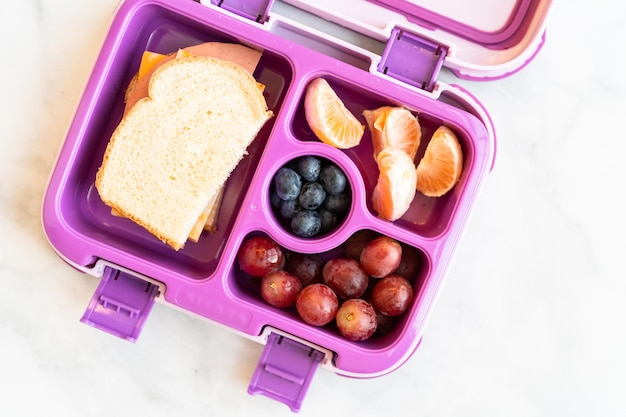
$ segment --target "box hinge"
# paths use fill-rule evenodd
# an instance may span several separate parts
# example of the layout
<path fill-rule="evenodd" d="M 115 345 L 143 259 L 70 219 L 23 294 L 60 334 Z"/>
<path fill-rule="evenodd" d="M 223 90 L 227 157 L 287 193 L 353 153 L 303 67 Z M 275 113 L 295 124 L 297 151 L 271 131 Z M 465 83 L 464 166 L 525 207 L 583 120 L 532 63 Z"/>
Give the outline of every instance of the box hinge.
<path fill-rule="evenodd" d="M 325 355 L 321 352 L 289 338 L 270 332 L 267 342 L 249 386 L 248 393 L 253 394 L 261 394 L 288 405 L 293 412 L 298 412 L 316 370 Z"/>
<path fill-rule="evenodd" d="M 260 23 L 264 23 L 269 20 L 269 11 L 271 8 L 274 0 L 211 0 L 211 4 L 215 5 L 243 17 Z"/>
<path fill-rule="evenodd" d="M 101 280 L 83 316 L 80 321 L 84 323 L 116 336 L 133 342 L 137 340 L 143 326 L 152 308 L 159 289 L 158 286 L 131 274 L 106 266 Z"/>
<path fill-rule="evenodd" d="M 395 26 L 386 45 L 377 70 L 399 80 L 425 90 L 432 92 L 434 88 L 438 74 L 448 53 L 448 48 L 432 41 L 399 28 Z"/>

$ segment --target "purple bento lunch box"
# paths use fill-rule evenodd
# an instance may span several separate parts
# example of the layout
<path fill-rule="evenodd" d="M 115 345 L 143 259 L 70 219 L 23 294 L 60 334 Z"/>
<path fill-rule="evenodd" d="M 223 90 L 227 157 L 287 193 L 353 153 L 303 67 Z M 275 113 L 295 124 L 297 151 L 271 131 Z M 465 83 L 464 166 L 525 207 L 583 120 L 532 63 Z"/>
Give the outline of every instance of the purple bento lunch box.
<path fill-rule="evenodd" d="M 251 394 L 261 393 L 286 404 L 298 412 L 315 371 L 321 366 L 343 376 L 376 378 L 401 366 L 418 347 L 427 320 L 495 156 L 495 131 L 487 112 L 475 97 L 458 85 L 447 85 L 436 78 L 444 66 L 461 79 L 492 80 L 514 73 L 531 60 L 543 44 L 546 19 L 552 2 L 548 0 L 418 1 L 259 1 L 125 0 L 118 7 L 50 177 L 43 204 L 43 227 L 53 249 L 70 265 L 101 280 L 81 321 L 132 342 L 136 340 L 156 300 L 222 325 L 265 346 L 248 390 Z M 190 242 L 176 252 L 131 221 L 114 215 L 101 201 L 93 183 L 111 134 L 123 115 L 125 90 L 138 68 L 144 50 L 165 54 L 207 41 L 239 43 L 263 52 L 254 77 L 265 86 L 264 97 L 275 116 L 264 126 L 226 184 L 216 233 L 204 233 L 197 243 Z M 269 236 L 289 251 L 330 255 L 355 232 L 366 229 L 386 235 L 418 250 L 420 268 L 414 283 L 415 300 L 389 333 L 359 343 L 342 338 L 333 328 L 306 325 L 292 309 L 276 309 L 265 303 L 238 267 L 236 253 L 247 236 Z M 303 101 L 307 84 L 314 78 L 324 77 L 348 107 L 362 122 L 362 111 L 386 105 L 404 106 L 418 116 L 423 131 L 417 162 L 437 126 L 446 125 L 457 134 L 465 157 L 461 179 L 450 192 L 438 199 L 417 194 L 407 213 L 395 222 L 383 220 L 374 211 L 371 200 L 378 173 L 368 130 L 359 146 L 343 151 L 320 142 L 306 124 Z M 317 238 L 298 238 L 283 228 L 273 213 L 268 192 L 274 173 L 286 162 L 303 155 L 318 155 L 334 162 L 346 172 L 352 191 L 351 207 L 345 220 L 330 234 Z"/>

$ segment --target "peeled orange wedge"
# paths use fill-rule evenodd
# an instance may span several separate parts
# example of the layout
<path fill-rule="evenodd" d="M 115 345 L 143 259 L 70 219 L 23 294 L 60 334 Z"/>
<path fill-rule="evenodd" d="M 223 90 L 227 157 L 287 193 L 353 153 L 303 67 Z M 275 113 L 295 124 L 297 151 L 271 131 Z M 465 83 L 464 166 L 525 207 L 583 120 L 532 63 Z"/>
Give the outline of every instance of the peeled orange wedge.
<path fill-rule="evenodd" d="M 380 151 L 377 161 L 379 170 L 379 174 L 378 181 L 373 191 L 372 199 L 373 207 L 380 217 L 390 221 L 396 220 L 406 213 L 416 194 L 416 189 L 417 173 L 412 159 L 401 149 L 390 147 Z"/>
<path fill-rule="evenodd" d="M 421 136 L 421 128 L 418 119 L 408 109 L 401 107 L 384 106 L 373 110 L 364 110 L 363 115 L 371 132 L 374 151 L 374 159 L 377 159 L 378 155 L 383 149 L 391 147 L 397 148 L 406 152 L 412 160 L 414 159 L 420 144 Z"/>
<path fill-rule="evenodd" d="M 359 121 L 346 107 L 342 101 L 324 78 L 316 78 L 308 86 L 306 91 L 304 105 L 306 119 L 309 126 L 318 138 L 323 142 L 336 148 L 345 149 L 351 148 L 359 144 L 363 136 L 365 127 Z"/>
<path fill-rule="evenodd" d="M 418 165 L 416 171 L 417 176 L 416 189 L 426 196 L 433 197 L 438 197 L 444 195 L 456 185 L 460 178 L 463 167 L 463 153 L 457 137 L 452 130 L 445 126 L 441 126 L 434 133 L 426 148 L 425 153 Z"/>

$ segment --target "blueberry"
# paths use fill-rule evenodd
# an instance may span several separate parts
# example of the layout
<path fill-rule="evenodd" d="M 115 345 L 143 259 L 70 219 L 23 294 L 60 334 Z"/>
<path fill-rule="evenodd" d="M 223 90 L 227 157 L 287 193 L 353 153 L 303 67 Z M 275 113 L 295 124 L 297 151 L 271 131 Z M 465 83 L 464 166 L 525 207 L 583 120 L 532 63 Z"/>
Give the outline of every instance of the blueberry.
<path fill-rule="evenodd" d="M 294 216 L 291 222 L 291 230 L 296 236 L 303 237 L 312 237 L 319 233 L 321 226 L 321 219 L 317 211 L 311 210 L 302 210 Z"/>
<path fill-rule="evenodd" d="M 302 208 L 299 204 L 297 198 L 292 200 L 281 200 L 279 208 L 282 217 L 288 219 L 292 219 L 298 212 L 302 210 Z"/>
<path fill-rule="evenodd" d="M 337 194 L 329 194 L 326 198 L 324 202 L 324 207 L 328 210 L 335 213 L 342 213 L 346 211 L 350 205 L 351 199 L 348 190 L 345 190 Z"/>
<path fill-rule="evenodd" d="M 300 196 L 299 194 L 298 200 L 302 208 L 306 209 L 313 210 L 317 208 L 323 204 L 326 198 L 326 193 L 322 185 L 317 182 L 307 182 L 302 186 Z"/>
<path fill-rule="evenodd" d="M 298 171 L 305 180 L 310 182 L 314 182 L 318 180 L 321 168 L 321 161 L 319 158 L 312 156 L 302 156 L 298 161 Z"/>
<path fill-rule="evenodd" d="M 340 193 L 346 189 L 347 183 L 347 179 L 345 174 L 337 165 L 330 163 L 332 164 L 327 164 L 322 167 L 320 172 L 319 181 L 322 185 L 328 194 L 335 195 Z"/>
<path fill-rule="evenodd" d="M 276 208 L 280 208 L 281 202 L 283 201 L 278 195 L 275 188 L 273 186 L 270 192 L 270 202 L 272 207 Z"/>
<path fill-rule="evenodd" d="M 292 169 L 287 167 L 281 167 L 275 175 L 274 178 L 275 187 L 277 195 L 283 200 L 292 200 L 297 198 L 300 193 L 302 182 L 300 175 Z"/>
<path fill-rule="evenodd" d="M 332 212 L 329 210 L 322 207 L 318 209 L 318 213 L 320 217 L 321 223 L 320 228 L 320 232 L 323 233 L 329 232 L 335 228 L 338 222 L 337 214 Z"/>

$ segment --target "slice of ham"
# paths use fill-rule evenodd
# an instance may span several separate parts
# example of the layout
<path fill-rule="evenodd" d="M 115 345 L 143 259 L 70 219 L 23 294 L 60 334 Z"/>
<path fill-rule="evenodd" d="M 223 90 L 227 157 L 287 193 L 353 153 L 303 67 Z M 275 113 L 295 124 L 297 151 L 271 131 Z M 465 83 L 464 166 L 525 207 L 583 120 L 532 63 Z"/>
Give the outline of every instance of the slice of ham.
<path fill-rule="evenodd" d="M 239 65 L 252 74 L 256 68 L 261 57 L 261 52 L 243 45 L 217 42 L 209 42 L 181 49 L 183 51 L 195 55 L 212 57 L 230 61 Z M 174 53 L 164 57 L 141 77 L 137 77 L 135 83 L 131 83 L 130 87 L 126 95 L 126 104 L 124 116 L 139 100 L 147 97 L 149 84 L 152 75 L 159 66 L 166 62 L 176 59 L 179 53 Z"/>

